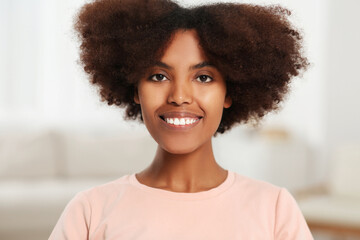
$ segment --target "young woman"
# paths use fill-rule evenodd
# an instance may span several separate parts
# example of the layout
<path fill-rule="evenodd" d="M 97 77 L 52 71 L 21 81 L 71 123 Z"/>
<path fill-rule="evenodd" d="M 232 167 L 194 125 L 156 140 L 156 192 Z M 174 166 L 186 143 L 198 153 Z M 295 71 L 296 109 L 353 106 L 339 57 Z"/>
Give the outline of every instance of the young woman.
<path fill-rule="evenodd" d="M 241 4 L 223 4 L 205 5 L 189 9 L 181 7 L 172 1 L 164 0 L 99 0 L 85 5 L 80 11 L 76 25 L 82 44 L 81 60 L 93 83 L 99 86 L 101 95 L 108 103 L 127 107 L 127 117 L 134 119 L 139 118 L 146 126 L 151 135 L 158 144 L 158 148 L 150 166 L 138 173 L 123 176 L 117 180 L 79 193 L 67 206 L 51 234 L 50 239 L 158 239 L 217 239 L 302 239 L 312 239 L 311 234 L 295 201 L 287 190 L 261 181 L 251 179 L 222 168 L 215 160 L 212 148 L 212 136 L 227 131 L 235 124 L 259 119 L 266 113 L 276 108 L 287 92 L 289 81 L 307 67 L 307 59 L 300 55 L 301 37 L 287 20 L 288 11 L 280 7 L 264 7 Z"/>

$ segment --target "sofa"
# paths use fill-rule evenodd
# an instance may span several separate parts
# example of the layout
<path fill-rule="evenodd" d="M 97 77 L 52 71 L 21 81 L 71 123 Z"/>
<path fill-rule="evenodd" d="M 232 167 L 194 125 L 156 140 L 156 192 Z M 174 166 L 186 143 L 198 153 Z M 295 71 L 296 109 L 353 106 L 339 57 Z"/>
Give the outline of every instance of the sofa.
<path fill-rule="evenodd" d="M 331 177 L 329 182 L 322 187 L 304 194 L 298 201 L 300 207 L 306 219 L 311 230 L 325 234 L 332 234 L 334 239 L 360 239 L 360 176 L 359 172 L 360 168 L 360 143 L 348 143 L 336 147 L 332 153 L 330 172 Z"/>
<path fill-rule="evenodd" d="M 126 174 L 137 172 L 146 167 L 154 154 L 157 145 L 146 131 L 121 130 L 117 131 L 83 131 L 49 129 L 45 130 L 15 131 L 0 134 L 0 240 L 34 240 L 47 239 L 67 203 L 77 192 L 118 178 Z"/>

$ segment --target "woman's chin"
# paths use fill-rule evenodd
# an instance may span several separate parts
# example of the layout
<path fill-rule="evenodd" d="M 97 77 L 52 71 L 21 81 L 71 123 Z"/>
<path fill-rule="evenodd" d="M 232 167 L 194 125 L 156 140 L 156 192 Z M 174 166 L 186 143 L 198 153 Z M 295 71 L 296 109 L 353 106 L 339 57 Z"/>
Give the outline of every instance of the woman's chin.
<path fill-rule="evenodd" d="M 182 145 L 181 147 L 181 144 L 177 144 L 177 145 L 159 145 L 159 147 L 163 149 L 165 151 L 171 154 L 181 155 L 186 154 L 188 154 L 194 152 L 197 148 L 193 146 L 188 146 Z"/>

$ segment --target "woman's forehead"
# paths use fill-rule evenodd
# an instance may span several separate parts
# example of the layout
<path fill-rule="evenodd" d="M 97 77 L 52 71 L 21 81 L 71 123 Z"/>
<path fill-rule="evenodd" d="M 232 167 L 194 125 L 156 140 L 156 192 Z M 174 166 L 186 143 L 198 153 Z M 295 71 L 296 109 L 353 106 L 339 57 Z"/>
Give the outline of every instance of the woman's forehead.
<path fill-rule="evenodd" d="M 212 65 L 208 61 L 204 51 L 201 46 L 199 40 L 198 36 L 196 31 L 192 29 L 186 30 L 181 29 L 174 32 L 174 33 L 169 44 L 167 46 L 159 62 L 165 64 L 169 67 L 180 66 L 188 67 L 192 66 L 194 68 L 200 64 L 204 65 Z"/>

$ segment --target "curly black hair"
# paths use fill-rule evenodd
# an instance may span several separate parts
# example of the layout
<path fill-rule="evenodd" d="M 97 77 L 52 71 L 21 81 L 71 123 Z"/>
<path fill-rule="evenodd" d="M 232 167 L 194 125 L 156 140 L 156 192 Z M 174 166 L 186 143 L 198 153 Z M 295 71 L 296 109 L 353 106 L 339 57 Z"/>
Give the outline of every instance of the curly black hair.
<path fill-rule="evenodd" d="M 231 96 L 232 102 L 231 107 L 224 110 L 221 122 L 216 133 L 223 133 L 228 130 L 236 123 L 245 123 L 251 120 L 258 121 L 267 113 L 278 108 L 280 103 L 288 92 L 290 80 L 305 71 L 309 64 L 302 52 L 302 37 L 299 30 L 293 27 L 289 21 L 290 11 L 278 5 L 262 6 L 248 4 L 226 3 L 219 3 L 186 8 L 171 0 L 96 0 L 83 6 L 76 17 L 75 22 L 75 28 L 81 42 L 81 61 L 93 84 L 97 85 L 103 101 L 107 101 L 109 105 L 115 104 L 126 108 L 126 118 L 142 120 L 141 111 L 141 106 L 134 102 L 134 94 L 138 82 L 150 67 L 161 58 L 168 45 L 175 31 L 179 29 L 195 29 L 199 37 L 200 44 L 210 62 L 215 65 L 225 79 L 227 88 L 227 96 Z"/>

